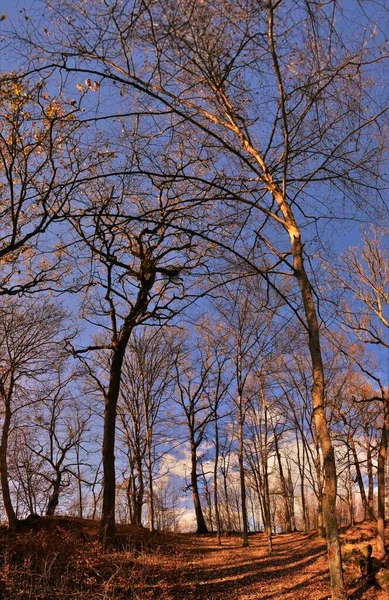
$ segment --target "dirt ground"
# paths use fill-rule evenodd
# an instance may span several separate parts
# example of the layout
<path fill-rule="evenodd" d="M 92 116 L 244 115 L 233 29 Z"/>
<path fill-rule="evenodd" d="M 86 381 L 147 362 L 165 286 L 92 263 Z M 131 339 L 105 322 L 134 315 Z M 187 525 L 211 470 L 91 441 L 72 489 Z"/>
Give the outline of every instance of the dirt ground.
<path fill-rule="evenodd" d="M 163 559 L 160 563 L 161 578 L 164 582 L 163 588 L 167 598 L 174 600 L 279 600 L 327 600 L 329 596 L 329 577 L 325 542 L 313 533 L 309 534 L 296 533 L 274 536 L 274 551 L 270 555 L 267 548 L 267 540 L 263 534 L 251 535 L 249 548 L 243 549 L 239 537 L 227 537 L 222 540 L 222 547 L 217 546 L 215 538 L 206 536 L 199 538 L 192 536 L 182 540 L 181 553 L 175 558 L 174 573 L 171 578 L 164 572 Z M 360 573 L 345 564 L 345 575 L 351 600 L 387 600 L 386 594 L 376 588 L 368 587 L 360 577 Z M 143 594 L 151 593 L 151 589 L 144 588 Z M 171 560 L 165 565 L 168 571 L 171 566 Z M 180 582 L 176 581 L 178 571 Z"/>
<path fill-rule="evenodd" d="M 249 548 L 242 548 L 239 535 L 223 537 L 221 548 L 213 535 L 199 537 L 193 534 L 151 534 L 142 527 L 120 526 L 117 547 L 103 553 L 98 543 L 98 523 L 60 517 L 41 520 L 37 526 L 19 531 L 16 535 L 12 535 L 4 528 L 0 528 L 0 600 L 279 600 L 327 600 L 329 596 L 329 580 L 325 541 L 313 532 L 275 535 L 273 553 L 268 553 L 267 540 L 263 533 L 249 536 Z M 378 587 L 368 586 L 362 576 L 358 560 L 345 560 L 344 565 L 346 582 L 350 600 L 388 600 L 389 596 Z M 374 555 L 374 524 L 364 524 L 342 532 L 344 552 L 364 547 L 371 541 Z"/>

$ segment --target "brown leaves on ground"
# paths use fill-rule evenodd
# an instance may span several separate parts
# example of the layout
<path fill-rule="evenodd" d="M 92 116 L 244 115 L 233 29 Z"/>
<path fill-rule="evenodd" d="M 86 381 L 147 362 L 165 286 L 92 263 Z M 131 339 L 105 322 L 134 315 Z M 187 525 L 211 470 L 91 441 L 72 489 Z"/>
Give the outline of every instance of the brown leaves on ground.
<path fill-rule="evenodd" d="M 150 600 L 325 600 L 329 597 L 329 581 L 325 541 L 311 532 L 278 535 L 274 537 L 274 550 L 270 555 L 267 549 L 267 540 L 264 534 L 250 535 L 248 548 L 242 548 L 239 536 L 235 535 L 223 538 L 220 548 L 214 536 L 199 537 L 189 534 L 151 534 L 141 527 L 119 526 L 117 548 L 102 553 L 97 541 L 98 526 L 96 522 L 62 518 L 43 519 L 32 527 L 24 527 L 13 536 L 3 528 L 0 533 L 0 599 L 7 600 Z M 345 563 L 345 576 L 351 600 L 385 600 L 386 594 L 375 587 L 367 585 L 360 572 L 358 565 Z M 359 548 L 374 534 L 374 527 L 365 525 L 344 531 L 343 536 L 348 548 L 352 545 Z"/>

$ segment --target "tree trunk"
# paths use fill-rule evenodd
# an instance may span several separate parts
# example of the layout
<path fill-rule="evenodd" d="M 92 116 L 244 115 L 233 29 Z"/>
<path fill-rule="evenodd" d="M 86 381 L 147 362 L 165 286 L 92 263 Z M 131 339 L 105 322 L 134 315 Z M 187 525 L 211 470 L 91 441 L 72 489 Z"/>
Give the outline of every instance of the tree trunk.
<path fill-rule="evenodd" d="M 148 501 L 149 509 L 149 531 L 152 532 L 155 530 L 154 519 L 154 501 L 153 482 L 152 465 L 151 446 L 148 445 L 147 464 L 148 481 L 149 495 L 149 503 Z"/>
<path fill-rule="evenodd" d="M 53 489 L 51 494 L 49 500 L 46 511 L 46 516 L 53 516 L 57 507 L 59 503 L 59 497 L 60 493 L 62 476 L 60 472 L 57 472 L 55 480 L 53 482 Z"/>
<path fill-rule="evenodd" d="M 285 532 L 290 533 L 292 529 L 291 522 L 291 518 L 290 514 L 288 496 L 288 492 L 286 480 L 284 474 L 281 456 L 279 449 L 278 441 L 278 437 L 276 433 L 275 428 L 273 428 L 275 448 L 278 466 L 281 486 L 281 492 L 283 504 L 285 524 Z"/>
<path fill-rule="evenodd" d="M 247 514 L 246 491 L 245 481 L 244 462 L 244 439 L 243 426 L 244 422 L 243 395 L 240 388 L 238 391 L 238 441 L 239 445 L 238 450 L 238 457 L 240 481 L 242 520 L 243 530 L 242 543 L 243 547 L 248 547 L 248 519 Z M 240 370 L 240 363 L 238 366 L 238 370 Z M 238 377 L 240 377 L 240 373 L 238 373 Z"/>
<path fill-rule="evenodd" d="M 301 462 L 301 455 L 297 429 L 296 430 L 295 436 L 296 434 L 297 457 L 300 480 L 301 505 L 302 512 L 303 524 L 303 529 L 305 533 L 308 529 L 308 525 L 306 504 L 305 495 L 305 475 L 304 471 L 305 467 L 305 455 L 304 444 L 302 444 L 302 452 L 303 456 Z"/>
<path fill-rule="evenodd" d="M 295 273 L 301 292 L 305 311 L 313 375 L 312 403 L 313 407 L 314 419 L 323 458 L 325 485 L 323 497 L 323 515 L 325 523 L 327 542 L 332 596 L 333 600 L 346 600 L 346 593 L 343 579 L 342 564 L 336 510 L 337 483 L 335 457 L 327 422 L 324 405 L 324 395 L 325 385 L 324 372 L 321 353 L 319 326 L 310 283 L 306 274 L 303 259 L 303 249 L 299 231 L 294 227 L 290 229 Z"/>
<path fill-rule="evenodd" d="M 377 472 L 378 488 L 377 493 L 378 497 L 377 520 L 377 537 L 376 535 L 377 553 L 379 558 L 384 559 L 386 555 L 385 540 L 385 480 L 387 453 L 389 426 L 389 398 L 383 398 L 384 417 L 378 457 Z"/>
<path fill-rule="evenodd" d="M 228 491 L 227 472 L 227 470 L 225 466 L 225 462 L 224 460 L 224 465 L 222 470 L 224 494 L 226 506 L 227 526 L 228 531 L 231 532 L 232 530 L 231 514 L 230 509 L 230 503 Z"/>
<path fill-rule="evenodd" d="M 79 518 L 83 519 L 83 506 L 82 485 L 82 481 L 80 463 L 80 448 L 78 443 L 76 447 L 77 467 L 77 483 L 78 487 L 79 513 Z"/>
<path fill-rule="evenodd" d="M 264 431 L 264 438 L 262 446 L 262 459 L 264 494 L 264 502 L 265 528 L 265 532 L 268 538 L 268 549 L 271 553 L 273 549 L 272 530 L 272 522 L 271 513 L 270 494 L 268 465 L 268 411 L 263 386 L 262 380 L 260 380 L 260 391 L 263 411 Z"/>
<path fill-rule="evenodd" d="M 364 520 L 368 519 L 368 509 L 369 509 L 364 485 L 357 452 L 353 438 L 349 433 L 349 442 L 353 457 L 354 461 L 354 465 L 356 470 L 356 477 L 361 498 L 364 514 Z"/>
<path fill-rule="evenodd" d="M 138 447 L 135 459 L 137 474 L 138 485 L 134 497 L 135 502 L 134 509 L 134 524 L 142 524 L 142 514 L 144 495 L 144 487 L 142 457 Z"/>
<path fill-rule="evenodd" d="M 219 509 L 218 496 L 218 473 L 219 451 L 219 440 L 218 419 L 218 415 L 215 410 L 215 449 L 214 470 L 213 474 L 214 484 L 214 506 L 217 536 L 218 545 L 221 545 L 221 530 Z"/>
<path fill-rule="evenodd" d="M 205 534 L 209 532 L 207 528 L 202 510 L 199 493 L 198 487 L 197 464 L 197 456 L 196 445 L 193 439 L 191 439 L 191 481 L 192 495 L 196 518 L 197 526 L 196 534 Z"/>
<path fill-rule="evenodd" d="M 17 523 L 17 518 L 12 503 L 9 484 L 8 473 L 7 454 L 8 456 L 8 443 L 11 421 L 11 405 L 10 394 L 2 393 L 5 406 L 4 407 L 4 417 L 0 448 L 0 472 L 3 501 L 8 523 L 9 530 L 15 530 Z"/>
<path fill-rule="evenodd" d="M 117 344 L 113 351 L 108 390 L 105 399 L 103 444 L 102 450 L 103 472 L 103 499 L 102 514 L 100 530 L 100 541 L 104 547 L 113 542 L 115 535 L 115 514 L 116 492 L 115 461 L 115 443 L 117 404 L 120 390 L 121 372 L 126 344 Z"/>
<path fill-rule="evenodd" d="M 147 467 L 148 489 L 149 495 L 148 500 L 149 516 L 148 514 L 149 527 L 149 531 L 153 532 L 155 528 L 154 523 L 154 504 L 153 483 L 153 479 L 152 468 L 153 464 L 152 459 L 152 432 L 150 424 L 149 415 L 148 404 L 144 396 L 145 425 L 146 423 L 146 437 L 147 459 Z"/>
<path fill-rule="evenodd" d="M 373 468 L 370 439 L 368 431 L 368 427 L 366 425 L 365 431 L 366 453 L 367 466 L 368 484 L 368 497 L 367 502 L 368 506 L 368 510 L 367 512 L 369 520 L 375 520 L 374 509 L 374 485 Z"/>
<path fill-rule="evenodd" d="M 103 443 L 102 450 L 103 474 L 103 501 L 100 531 L 100 543 L 105 546 L 113 542 L 115 535 L 115 515 L 116 493 L 115 460 L 115 442 L 117 406 L 120 391 L 121 375 L 125 351 L 132 331 L 136 324 L 137 320 L 147 309 L 148 301 L 148 295 L 153 286 L 155 279 L 155 269 L 151 269 L 151 261 L 146 261 L 142 266 L 143 274 L 140 280 L 140 287 L 136 301 L 124 322 L 118 338 L 114 340 L 112 347 L 110 373 L 108 389 L 105 398 Z"/>

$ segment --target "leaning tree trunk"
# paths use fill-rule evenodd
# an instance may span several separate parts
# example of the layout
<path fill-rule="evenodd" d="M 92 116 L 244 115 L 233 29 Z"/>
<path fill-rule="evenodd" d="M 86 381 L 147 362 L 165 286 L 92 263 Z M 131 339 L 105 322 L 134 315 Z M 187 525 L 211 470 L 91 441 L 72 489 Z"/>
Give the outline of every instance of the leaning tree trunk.
<path fill-rule="evenodd" d="M 294 223 L 289 227 L 292 243 L 293 261 L 295 274 L 301 291 L 305 312 L 313 375 L 312 401 L 314 416 L 314 420 L 323 458 L 325 486 L 323 496 L 323 514 L 326 530 L 332 596 L 333 600 L 345 600 L 347 596 L 344 586 L 341 555 L 336 512 L 337 483 L 335 455 L 330 436 L 324 405 L 325 380 L 321 352 L 319 326 L 311 286 L 305 270 L 303 258 L 303 247 L 300 234 Z"/>

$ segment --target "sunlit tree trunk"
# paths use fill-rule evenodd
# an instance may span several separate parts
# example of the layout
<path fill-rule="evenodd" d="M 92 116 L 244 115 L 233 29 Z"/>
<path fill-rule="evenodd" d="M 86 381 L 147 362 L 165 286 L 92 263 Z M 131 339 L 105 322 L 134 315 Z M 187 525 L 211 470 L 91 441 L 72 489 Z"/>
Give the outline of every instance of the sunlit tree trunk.
<path fill-rule="evenodd" d="M 386 556 L 385 539 L 385 491 L 386 487 L 385 482 L 387 455 L 389 428 L 389 397 L 383 397 L 384 413 L 384 417 L 377 464 L 377 476 L 378 488 L 377 493 L 378 497 L 377 518 L 377 535 L 376 540 L 378 556 L 382 559 Z"/>

